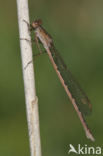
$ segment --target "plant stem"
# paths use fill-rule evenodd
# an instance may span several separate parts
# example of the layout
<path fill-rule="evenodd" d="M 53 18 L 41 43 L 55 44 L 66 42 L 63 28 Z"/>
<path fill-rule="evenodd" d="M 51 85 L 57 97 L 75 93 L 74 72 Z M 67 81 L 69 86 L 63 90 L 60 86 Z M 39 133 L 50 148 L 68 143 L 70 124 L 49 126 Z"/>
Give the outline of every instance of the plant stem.
<path fill-rule="evenodd" d="M 28 5 L 28 1 L 26 0 L 17 0 L 17 6 L 18 18 L 19 30 L 19 34 L 20 38 L 26 38 L 26 40 L 25 39 L 20 40 L 21 56 L 22 63 L 22 67 L 24 83 L 25 96 L 26 106 L 27 117 L 28 127 L 29 134 L 30 148 L 31 156 L 41 156 L 41 152 L 40 137 L 39 124 L 38 107 L 38 99 L 36 95 L 35 84 L 34 75 L 33 62 L 32 62 L 25 68 L 29 61 L 30 62 L 32 59 L 32 50 L 30 42 L 26 42 L 29 40 L 31 41 L 30 34 L 29 32 L 27 22 L 26 24 L 23 20 L 27 21 L 29 24 L 29 16 Z"/>

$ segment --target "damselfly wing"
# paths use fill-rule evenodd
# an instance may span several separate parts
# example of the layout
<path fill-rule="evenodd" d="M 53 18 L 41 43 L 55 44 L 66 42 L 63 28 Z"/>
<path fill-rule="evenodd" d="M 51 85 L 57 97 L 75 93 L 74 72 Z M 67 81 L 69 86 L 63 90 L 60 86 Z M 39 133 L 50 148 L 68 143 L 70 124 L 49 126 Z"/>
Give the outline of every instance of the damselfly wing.
<path fill-rule="evenodd" d="M 75 102 L 77 105 L 80 111 L 81 112 L 85 115 L 89 115 L 91 112 L 92 108 L 90 102 L 88 98 L 84 92 L 81 88 L 79 84 L 75 78 L 67 67 L 62 58 L 58 52 L 55 48 L 53 44 L 52 45 L 50 48 L 51 53 L 54 61 L 57 66 L 58 70 L 60 73 L 64 81 L 64 83 L 67 87 L 69 91 L 70 92 L 72 97 L 75 101 Z"/>

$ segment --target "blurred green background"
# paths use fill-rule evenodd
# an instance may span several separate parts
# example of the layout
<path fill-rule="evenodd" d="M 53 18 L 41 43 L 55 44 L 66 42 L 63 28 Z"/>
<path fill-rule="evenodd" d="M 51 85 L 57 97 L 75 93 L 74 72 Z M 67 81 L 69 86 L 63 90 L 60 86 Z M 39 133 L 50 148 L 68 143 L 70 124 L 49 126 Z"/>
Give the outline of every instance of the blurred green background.
<path fill-rule="evenodd" d="M 94 143 L 87 139 L 79 119 L 60 82 L 46 54 L 41 56 L 36 59 L 34 64 L 35 68 L 36 85 L 37 93 L 39 100 L 40 127 L 42 151 L 43 156 L 68 156 L 69 144 L 73 144 L 75 148 L 79 143 L 83 146 L 86 144 L 94 147 L 99 146 L 101 147 L 103 143 L 103 123 L 102 119 L 103 115 L 103 48 L 103 0 L 90 0 L 92 1 L 78 0 L 32 0 L 29 1 L 30 17 L 31 21 L 37 18 L 41 18 L 43 21 L 43 25 L 53 38 L 55 42 L 56 47 L 60 53 L 69 68 L 78 80 L 82 87 L 88 95 L 93 107 L 92 115 L 86 118 L 96 140 Z M 0 81 L 0 156 L 29 156 L 29 146 L 27 126 L 25 105 L 23 84 L 21 64 L 19 41 L 17 17 L 16 1 L 13 0 L 9 1 L 1 1 L 0 10 Z M 32 48 L 38 52 L 34 44 Z"/>

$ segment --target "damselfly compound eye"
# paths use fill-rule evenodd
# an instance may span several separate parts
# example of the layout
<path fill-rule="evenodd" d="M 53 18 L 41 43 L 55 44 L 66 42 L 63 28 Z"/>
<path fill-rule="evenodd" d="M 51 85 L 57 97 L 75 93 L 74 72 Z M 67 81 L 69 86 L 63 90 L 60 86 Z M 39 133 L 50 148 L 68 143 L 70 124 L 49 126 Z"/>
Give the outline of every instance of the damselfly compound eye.
<path fill-rule="evenodd" d="M 32 22 L 32 26 L 34 29 L 38 27 L 42 24 L 42 22 L 39 18 L 38 20 L 36 20 Z"/>

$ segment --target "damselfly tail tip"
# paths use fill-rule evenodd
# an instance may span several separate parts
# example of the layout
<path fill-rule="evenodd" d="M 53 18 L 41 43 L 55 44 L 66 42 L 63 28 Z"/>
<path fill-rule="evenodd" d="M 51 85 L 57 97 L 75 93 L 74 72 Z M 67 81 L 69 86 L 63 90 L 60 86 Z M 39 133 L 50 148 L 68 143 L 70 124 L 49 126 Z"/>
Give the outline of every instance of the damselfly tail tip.
<path fill-rule="evenodd" d="M 86 131 L 86 134 L 87 138 L 94 142 L 95 140 L 93 136 L 90 131 Z"/>

